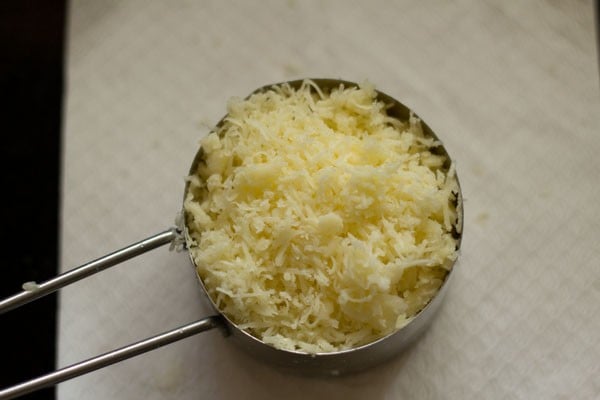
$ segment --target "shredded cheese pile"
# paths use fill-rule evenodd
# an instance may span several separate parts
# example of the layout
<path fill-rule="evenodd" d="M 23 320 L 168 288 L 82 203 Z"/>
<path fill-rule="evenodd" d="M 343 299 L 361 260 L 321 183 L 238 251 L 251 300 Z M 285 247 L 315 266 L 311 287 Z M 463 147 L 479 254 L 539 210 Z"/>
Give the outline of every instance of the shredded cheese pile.
<path fill-rule="evenodd" d="M 445 158 L 429 151 L 441 143 L 423 135 L 419 120 L 415 118 L 402 122 L 387 115 L 385 104 L 376 100 L 376 90 L 366 83 L 359 88 L 343 88 L 324 95 L 312 81 L 305 81 L 297 91 L 286 84 L 244 99 L 232 99 L 228 105 L 228 115 L 223 124 L 201 141 L 205 161 L 189 179 L 189 187 L 184 206 L 191 243 L 190 250 L 204 284 L 217 307 L 239 327 L 276 348 L 311 353 L 321 353 L 353 348 L 385 336 L 404 326 L 429 302 L 441 285 L 456 255 L 457 244 L 451 233 L 458 217 L 454 204 L 458 189 L 452 166 L 446 174 L 442 168 Z"/>

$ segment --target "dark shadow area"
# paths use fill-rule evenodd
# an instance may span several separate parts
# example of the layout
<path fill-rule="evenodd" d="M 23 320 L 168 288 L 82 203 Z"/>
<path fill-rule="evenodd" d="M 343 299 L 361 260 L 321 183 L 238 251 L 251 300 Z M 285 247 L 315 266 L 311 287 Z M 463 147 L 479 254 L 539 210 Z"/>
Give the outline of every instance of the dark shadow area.
<path fill-rule="evenodd" d="M 59 190 L 63 80 L 63 66 L 66 0 L 29 1 L 5 0 L 0 3 L 0 90 L 3 142 L 1 147 L 2 217 L 1 241 L 3 250 L 2 277 L 0 281 L 0 297 L 4 298 L 21 290 L 24 281 L 43 281 L 57 273 L 59 226 Z M 0 316 L 1 335 L 0 354 L 2 369 L 0 376 L 0 389 L 51 371 L 55 368 L 57 303 L 55 294 L 46 298 Z M 24 397 L 24 399 L 55 399 L 55 390 L 50 388 Z"/>

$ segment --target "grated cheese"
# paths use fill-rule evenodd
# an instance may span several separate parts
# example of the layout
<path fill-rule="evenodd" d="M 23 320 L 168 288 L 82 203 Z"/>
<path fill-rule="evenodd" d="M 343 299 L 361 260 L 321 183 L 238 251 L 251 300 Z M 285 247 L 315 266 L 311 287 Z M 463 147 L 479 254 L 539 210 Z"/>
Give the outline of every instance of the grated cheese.
<path fill-rule="evenodd" d="M 228 103 L 228 115 L 222 124 L 201 141 L 205 160 L 189 179 L 189 188 L 184 204 L 191 241 L 190 250 L 207 291 L 219 309 L 241 328 L 276 348 L 311 353 L 330 352 L 353 348 L 385 336 L 407 324 L 435 296 L 456 256 L 457 244 L 451 233 L 458 217 L 454 204 L 458 189 L 453 167 L 446 173 L 442 167 L 446 159 L 429 151 L 441 143 L 423 135 L 419 120 L 400 121 L 386 115 L 386 105 L 376 100 L 376 91 L 368 84 L 355 88 L 343 88 L 324 95 L 312 81 L 305 81 L 297 91 L 284 84 L 242 100 L 234 98 Z"/>

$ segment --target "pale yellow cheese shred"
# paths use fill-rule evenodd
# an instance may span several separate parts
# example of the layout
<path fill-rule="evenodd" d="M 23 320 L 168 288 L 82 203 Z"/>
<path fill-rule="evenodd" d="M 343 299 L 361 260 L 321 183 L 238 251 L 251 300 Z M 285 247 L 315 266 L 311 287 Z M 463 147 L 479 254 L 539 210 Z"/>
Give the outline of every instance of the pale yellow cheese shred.
<path fill-rule="evenodd" d="M 184 206 L 192 245 L 190 249 L 200 276 L 217 307 L 241 328 L 276 348 L 312 353 L 321 353 L 353 348 L 385 336 L 405 325 L 425 306 L 440 287 L 456 255 L 457 244 L 451 232 L 458 218 L 454 205 L 458 189 L 453 167 L 446 173 L 442 167 L 446 159 L 429 151 L 441 144 L 423 135 L 419 120 L 400 121 L 386 115 L 386 105 L 377 101 L 375 89 L 366 83 L 359 88 L 341 88 L 328 95 L 316 90 L 313 82 L 306 81 L 298 90 L 282 85 L 244 100 L 230 100 L 226 121 L 200 142 L 206 157 L 192 177 Z"/>

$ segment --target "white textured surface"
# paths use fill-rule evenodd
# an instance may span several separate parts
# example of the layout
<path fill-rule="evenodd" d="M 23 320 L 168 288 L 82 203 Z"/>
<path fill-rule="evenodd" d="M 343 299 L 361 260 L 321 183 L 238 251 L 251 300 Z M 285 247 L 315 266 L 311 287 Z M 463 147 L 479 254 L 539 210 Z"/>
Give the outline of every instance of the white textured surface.
<path fill-rule="evenodd" d="M 433 326 L 416 346 L 391 363 L 354 377 L 325 381 L 283 375 L 241 354 L 216 332 L 209 332 L 60 385 L 59 399 L 333 398 L 504 399 L 591 399 L 600 397 L 600 225 L 598 177 L 600 173 L 600 102 L 591 1 L 387 1 L 106 1 L 71 1 L 68 36 L 68 75 L 65 134 L 62 233 L 62 269 L 70 268 L 170 226 L 182 200 L 183 181 L 200 137 L 223 115 L 228 97 L 244 95 L 264 84 L 301 77 L 337 77 L 358 82 L 368 78 L 380 89 L 410 105 L 440 135 L 456 161 L 466 202 L 465 234 L 461 258 L 447 300 Z M 186 255 L 170 253 L 164 247 L 64 290 L 60 310 L 59 365 L 64 365 L 208 315 Z"/>

